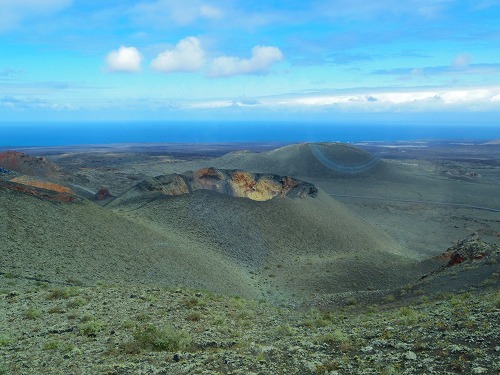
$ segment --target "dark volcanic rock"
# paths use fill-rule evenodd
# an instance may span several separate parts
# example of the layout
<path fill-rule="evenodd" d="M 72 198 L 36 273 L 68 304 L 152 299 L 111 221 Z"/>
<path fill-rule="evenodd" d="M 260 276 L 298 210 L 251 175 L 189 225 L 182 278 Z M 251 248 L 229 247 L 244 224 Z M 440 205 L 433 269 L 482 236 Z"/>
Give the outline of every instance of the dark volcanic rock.
<path fill-rule="evenodd" d="M 95 195 L 95 200 L 99 201 L 103 201 L 111 198 L 114 197 L 110 194 L 108 189 L 104 187 L 103 187 L 99 189 L 99 190 Z"/>
<path fill-rule="evenodd" d="M 212 168 L 206 168 L 195 171 L 189 171 L 182 174 L 178 174 L 164 175 L 146 179 L 136 186 L 137 189 L 147 192 L 157 192 L 163 195 L 172 196 L 191 193 L 197 190 L 208 190 L 236 197 L 243 197 L 258 201 L 264 201 L 279 197 L 297 198 L 316 197 L 317 193 L 317 188 L 312 184 L 285 176 L 281 176 L 270 174 L 251 173 L 238 170 L 224 170 Z"/>

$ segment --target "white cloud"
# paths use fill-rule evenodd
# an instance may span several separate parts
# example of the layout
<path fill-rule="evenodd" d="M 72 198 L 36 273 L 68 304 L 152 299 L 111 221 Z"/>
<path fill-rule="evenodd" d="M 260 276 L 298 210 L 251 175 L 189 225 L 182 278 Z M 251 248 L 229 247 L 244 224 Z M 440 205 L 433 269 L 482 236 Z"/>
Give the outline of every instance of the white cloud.
<path fill-rule="evenodd" d="M 4 31 L 17 26 L 21 22 L 26 19 L 37 17 L 45 17 L 51 14 L 59 11 L 69 6 L 72 2 L 72 0 L 42 0 L 44 1 L 36 0 L 0 0 L 0 31 Z"/>
<path fill-rule="evenodd" d="M 152 61 L 151 65 L 153 69 L 164 72 L 190 72 L 199 70 L 204 65 L 205 53 L 198 38 L 194 37 L 188 37 L 181 40 L 173 49 L 167 50 L 161 53 Z"/>
<path fill-rule="evenodd" d="M 255 46 L 252 50 L 252 55 L 250 59 L 241 59 L 237 57 L 223 56 L 216 58 L 212 61 L 211 67 L 208 73 L 208 76 L 213 77 L 226 77 L 244 74 L 264 74 L 268 73 L 270 67 L 283 59 L 283 55 L 279 48 L 270 46 Z"/>
<path fill-rule="evenodd" d="M 134 47 L 126 47 L 122 46 L 117 50 L 115 50 L 109 53 L 106 58 L 107 66 L 108 71 L 115 72 L 137 72 L 141 70 L 141 65 L 142 57 L 138 50 Z"/>

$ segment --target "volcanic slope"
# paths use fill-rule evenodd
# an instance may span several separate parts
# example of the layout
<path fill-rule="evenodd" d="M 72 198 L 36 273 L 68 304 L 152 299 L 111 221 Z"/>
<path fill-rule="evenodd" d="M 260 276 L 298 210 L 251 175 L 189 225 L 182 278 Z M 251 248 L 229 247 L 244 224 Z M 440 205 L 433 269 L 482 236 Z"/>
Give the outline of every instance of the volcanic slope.
<path fill-rule="evenodd" d="M 104 208 L 84 199 L 46 200 L 47 194 L 30 195 L 18 190 L 0 186 L 0 229 L 2 234 L 0 272 L 56 282 L 92 284 L 96 282 L 161 284 L 171 286 L 181 285 L 228 294 L 276 299 L 306 298 L 315 293 L 332 293 L 371 289 L 383 289 L 398 286 L 416 277 L 420 272 L 407 252 L 391 239 L 352 214 L 343 206 L 310 184 L 286 177 L 207 169 L 186 174 L 190 178 L 207 177 L 209 182 L 190 182 L 213 189 L 210 183 L 221 184 L 221 192 L 240 192 L 238 197 L 206 190 L 187 189 L 182 195 L 163 194 L 165 181 L 171 186 L 172 179 L 157 178 L 152 190 L 144 191 L 145 181 L 118 197 Z M 231 190 L 219 180 L 230 178 Z M 255 201 L 241 196 L 270 199 L 266 201 Z M 45 189 L 32 187 L 32 191 Z"/>
<path fill-rule="evenodd" d="M 342 205 L 320 190 L 302 198 L 275 197 L 265 201 L 258 201 L 205 190 L 199 190 L 178 195 L 162 193 L 161 181 L 171 182 L 174 177 L 161 176 L 154 179 L 156 193 L 146 190 L 141 183 L 118 197 L 106 206 L 118 212 L 125 212 L 142 225 L 176 238 L 191 241 L 184 251 L 200 254 L 218 254 L 219 258 L 228 259 L 255 282 L 260 290 L 272 299 L 306 298 L 316 293 L 333 293 L 372 289 L 385 289 L 403 284 L 420 274 L 415 261 L 408 256 L 406 251 L 390 238 L 374 229 L 366 222 L 352 214 Z"/>

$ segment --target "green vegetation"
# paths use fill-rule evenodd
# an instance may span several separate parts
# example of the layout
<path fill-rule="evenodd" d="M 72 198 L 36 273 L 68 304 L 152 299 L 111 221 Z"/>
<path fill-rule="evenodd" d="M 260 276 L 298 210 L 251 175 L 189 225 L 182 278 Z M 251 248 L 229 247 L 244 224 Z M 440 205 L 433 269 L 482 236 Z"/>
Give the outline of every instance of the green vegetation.
<path fill-rule="evenodd" d="M 66 306 L 69 308 L 75 308 L 84 306 L 87 303 L 85 299 L 81 297 L 76 297 L 67 302 Z"/>
<path fill-rule="evenodd" d="M 95 336 L 102 330 L 105 325 L 102 321 L 96 320 L 85 320 L 85 321 L 81 323 L 77 326 L 78 330 L 82 335 L 87 336 Z"/>
<path fill-rule="evenodd" d="M 140 349 L 151 349 L 157 351 L 167 351 L 186 350 L 192 345 L 192 337 L 186 332 L 181 330 L 177 330 L 170 325 L 164 325 L 160 327 L 152 325 L 148 325 L 146 326 L 137 328 L 133 335 L 135 341 L 134 344 Z"/>
<path fill-rule="evenodd" d="M 44 314 L 43 310 L 31 308 L 29 308 L 24 312 L 24 316 L 26 319 L 35 320 L 39 318 Z"/>
<path fill-rule="evenodd" d="M 202 317 L 202 315 L 201 313 L 197 311 L 192 311 L 194 312 L 190 312 L 186 317 L 186 320 L 194 322 L 200 321 Z"/>
<path fill-rule="evenodd" d="M 65 312 L 65 309 L 60 305 L 55 305 L 51 307 L 46 311 L 50 314 L 60 314 Z"/>
<path fill-rule="evenodd" d="M 62 345 L 62 342 L 58 340 L 52 340 L 44 343 L 42 348 L 44 349 L 42 350 L 55 350 L 59 349 Z"/>
<path fill-rule="evenodd" d="M 13 341 L 10 336 L 9 336 L 5 334 L 0 334 L 0 348 L 4 346 L 10 345 L 12 342 Z"/>
<path fill-rule="evenodd" d="M 49 300 L 64 299 L 68 299 L 71 297 L 77 296 L 80 292 L 78 288 L 71 287 L 69 288 L 56 288 L 51 290 L 47 295 L 47 299 Z"/>
<path fill-rule="evenodd" d="M 352 345 L 351 340 L 348 335 L 347 335 L 338 328 L 328 333 L 317 337 L 316 342 L 322 344 L 326 344 L 330 346 L 334 346 L 339 347 L 342 351 L 346 351 L 352 349 Z"/>

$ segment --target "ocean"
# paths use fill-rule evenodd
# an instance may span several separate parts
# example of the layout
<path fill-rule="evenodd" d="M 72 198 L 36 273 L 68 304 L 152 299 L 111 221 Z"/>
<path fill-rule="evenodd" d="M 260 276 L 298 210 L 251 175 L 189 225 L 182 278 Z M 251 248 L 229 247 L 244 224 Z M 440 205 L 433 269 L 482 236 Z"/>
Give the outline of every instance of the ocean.
<path fill-rule="evenodd" d="M 500 126 L 463 125 L 457 126 L 446 125 L 348 124 L 313 123 L 303 122 L 243 122 L 178 122 L 125 122 L 25 123 L 0 123 L 0 147 L 54 146 L 95 144 L 132 143 L 188 143 L 215 142 L 219 143 L 232 142 L 308 142 L 329 141 L 350 142 L 373 141 L 407 141 L 444 139 L 469 140 L 483 140 L 500 139 Z"/>

